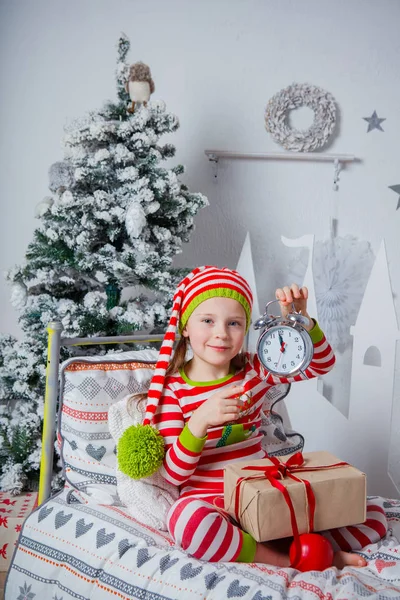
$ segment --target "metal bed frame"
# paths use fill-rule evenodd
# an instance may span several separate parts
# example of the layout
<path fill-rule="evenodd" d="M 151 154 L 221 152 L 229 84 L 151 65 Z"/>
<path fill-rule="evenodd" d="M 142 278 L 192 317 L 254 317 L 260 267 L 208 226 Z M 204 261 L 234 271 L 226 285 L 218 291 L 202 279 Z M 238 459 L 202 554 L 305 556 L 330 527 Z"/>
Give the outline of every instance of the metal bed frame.
<path fill-rule="evenodd" d="M 48 343 L 44 408 L 44 412 L 39 482 L 38 505 L 42 504 L 50 495 L 53 466 L 54 443 L 56 430 L 56 415 L 58 395 L 59 390 L 58 385 L 61 347 L 123 343 L 123 344 L 148 343 L 155 343 L 163 341 L 163 335 L 136 334 L 125 336 L 92 337 L 72 338 L 62 337 L 63 328 L 61 322 L 50 322 L 47 327 L 48 337 Z"/>

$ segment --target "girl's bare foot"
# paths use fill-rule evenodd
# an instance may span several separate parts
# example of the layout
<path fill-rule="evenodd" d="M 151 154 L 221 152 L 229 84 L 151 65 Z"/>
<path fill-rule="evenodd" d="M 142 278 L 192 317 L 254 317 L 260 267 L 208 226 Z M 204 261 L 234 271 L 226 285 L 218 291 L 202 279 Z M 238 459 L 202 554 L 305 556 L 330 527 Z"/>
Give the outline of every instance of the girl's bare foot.
<path fill-rule="evenodd" d="M 355 553 L 351 553 L 343 551 L 337 551 L 334 555 L 333 566 L 337 567 L 338 569 L 342 569 L 346 566 L 363 567 L 367 565 L 367 561 L 361 556 Z"/>

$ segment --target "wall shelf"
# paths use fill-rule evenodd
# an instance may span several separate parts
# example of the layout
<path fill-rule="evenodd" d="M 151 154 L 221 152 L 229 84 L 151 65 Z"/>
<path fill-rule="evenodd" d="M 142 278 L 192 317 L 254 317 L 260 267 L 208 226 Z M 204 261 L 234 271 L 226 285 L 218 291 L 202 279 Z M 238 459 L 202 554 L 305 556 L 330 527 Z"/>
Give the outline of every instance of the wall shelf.
<path fill-rule="evenodd" d="M 307 153 L 295 152 L 250 153 L 236 152 L 221 150 L 215 150 L 209 149 L 204 151 L 209 161 L 218 166 L 219 159 L 240 159 L 263 160 L 284 160 L 297 161 L 320 162 L 333 162 L 334 168 L 333 189 L 337 191 L 338 187 L 339 174 L 342 164 L 354 162 L 358 160 L 354 155 L 344 154 L 330 154 L 314 152 Z"/>
<path fill-rule="evenodd" d="M 220 158 L 243 159 L 255 159 L 278 160 L 293 160 L 312 161 L 333 162 L 336 160 L 343 163 L 349 162 L 353 162 L 357 159 L 354 155 L 342 154 L 308 153 L 300 153 L 285 152 L 277 153 L 244 153 L 219 150 L 205 150 L 206 155 L 210 161 L 215 161 Z"/>

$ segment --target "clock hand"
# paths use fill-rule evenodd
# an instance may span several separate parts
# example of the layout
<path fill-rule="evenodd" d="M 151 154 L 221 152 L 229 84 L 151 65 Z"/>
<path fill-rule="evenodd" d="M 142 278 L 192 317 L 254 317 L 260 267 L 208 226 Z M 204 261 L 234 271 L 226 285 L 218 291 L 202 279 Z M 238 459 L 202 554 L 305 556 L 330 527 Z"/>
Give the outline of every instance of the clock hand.
<path fill-rule="evenodd" d="M 279 356 L 276 367 L 278 370 L 280 362 L 282 358 L 283 355 L 282 352 Z"/>
<path fill-rule="evenodd" d="M 285 350 L 286 343 L 284 342 L 283 337 L 281 334 L 278 334 L 280 346 L 280 352 L 284 352 Z"/>

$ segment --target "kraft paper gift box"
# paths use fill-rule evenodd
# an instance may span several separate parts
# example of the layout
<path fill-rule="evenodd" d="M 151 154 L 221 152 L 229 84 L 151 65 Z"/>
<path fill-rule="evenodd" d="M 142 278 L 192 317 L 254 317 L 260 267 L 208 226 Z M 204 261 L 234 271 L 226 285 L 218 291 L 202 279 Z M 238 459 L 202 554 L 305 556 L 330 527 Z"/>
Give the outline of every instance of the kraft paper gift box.
<path fill-rule="evenodd" d="M 32 492 L 14 496 L 7 493 L 0 493 L 0 572 L 7 571 L 11 561 L 16 543 L 24 521 L 37 505 L 37 492 Z"/>
<path fill-rule="evenodd" d="M 256 541 L 266 541 L 293 536 L 289 507 L 282 492 L 275 488 L 261 471 L 242 469 L 251 466 L 262 467 L 273 466 L 272 459 L 267 458 L 250 462 L 243 461 L 232 463 L 225 467 L 224 478 L 224 498 L 225 510 L 237 520 L 243 530 L 251 534 Z M 314 531 L 322 531 L 343 526 L 359 524 L 366 520 L 366 475 L 352 466 L 346 464 L 343 466 L 318 470 L 300 471 L 294 470 L 293 475 L 300 479 L 309 481 L 315 498 Z M 287 489 L 294 508 L 299 534 L 309 532 L 308 504 L 305 484 L 281 475 L 277 479 Z M 305 459 L 301 469 L 333 465 L 342 461 L 327 451 L 299 454 Z M 258 479 L 244 480 L 239 485 L 239 493 L 237 493 L 238 479 L 255 475 L 262 476 Z M 290 456 L 278 459 L 284 466 Z"/>

